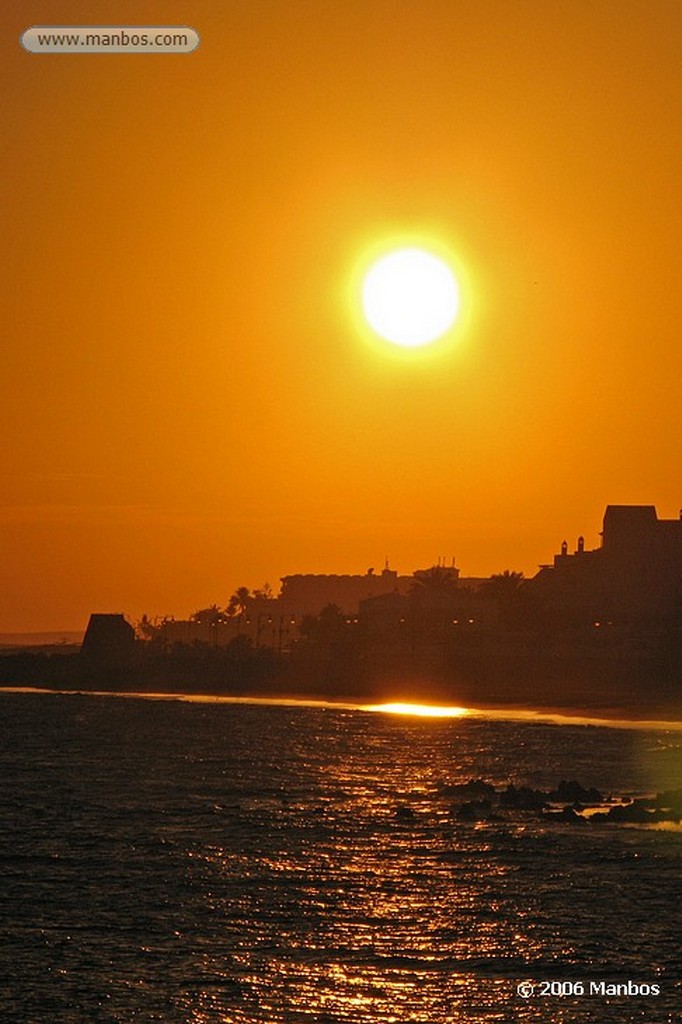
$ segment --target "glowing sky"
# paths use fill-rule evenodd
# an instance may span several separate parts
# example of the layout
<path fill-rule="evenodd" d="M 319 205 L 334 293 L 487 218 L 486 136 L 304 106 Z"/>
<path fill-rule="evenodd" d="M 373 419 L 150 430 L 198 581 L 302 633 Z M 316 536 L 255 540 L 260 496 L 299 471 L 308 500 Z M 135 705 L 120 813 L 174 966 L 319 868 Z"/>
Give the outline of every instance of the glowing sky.
<path fill-rule="evenodd" d="M 406 573 L 454 553 L 464 576 L 514 569 L 529 573 L 580 532 L 593 547 L 606 502 L 655 502 L 662 517 L 676 517 L 680 503 L 681 229 L 682 6 L 665 0 L 513 0 L 265 0 L 63 3 L 25 1 L 6 5 L 2 39 L 3 240 L 2 457 L 0 487 L 0 630 L 82 628 L 91 610 L 183 615 L 212 601 L 226 603 L 233 589 L 301 571 L 361 572 L 384 561 Z M 432 352 L 382 352 L 356 327 L 348 286 L 364 253 L 385 238 L 432 238 L 457 256 L 467 306 L 455 344 Z M 192 55 L 31 55 L 19 48 L 18 37 L 29 24 L 191 24 L 202 38 Z"/>

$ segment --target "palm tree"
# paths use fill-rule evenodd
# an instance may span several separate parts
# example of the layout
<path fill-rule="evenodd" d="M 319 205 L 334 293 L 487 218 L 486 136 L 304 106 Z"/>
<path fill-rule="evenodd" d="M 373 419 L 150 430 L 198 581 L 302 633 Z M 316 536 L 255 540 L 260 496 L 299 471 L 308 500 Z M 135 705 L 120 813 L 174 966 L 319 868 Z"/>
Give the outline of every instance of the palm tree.
<path fill-rule="evenodd" d="M 228 615 L 235 617 L 244 614 L 247 608 L 247 602 L 252 596 L 248 587 L 240 586 L 230 598 L 227 608 Z"/>
<path fill-rule="evenodd" d="M 410 589 L 411 593 L 416 594 L 449 596 L 454 594 L 458 586 L 458 571 L 448 567 L 439 565 L 435 565 L 427 569 L 415 571 Z"/>
<path fill-rule="evenodd" d="M 500 573 L 492 575 L 489 580 L 482 585 L 481 590 L 488 596 L 501 600 L 507 599 L 516 593 L 524 579 L 523 572 L 512 571 L 507 569 Z"/>

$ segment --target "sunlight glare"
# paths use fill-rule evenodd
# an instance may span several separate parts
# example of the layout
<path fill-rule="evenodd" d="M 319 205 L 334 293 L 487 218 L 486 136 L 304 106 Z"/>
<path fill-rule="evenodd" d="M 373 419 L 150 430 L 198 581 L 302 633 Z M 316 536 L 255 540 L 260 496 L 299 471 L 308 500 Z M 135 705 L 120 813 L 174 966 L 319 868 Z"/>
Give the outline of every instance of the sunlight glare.
<path fill-rule="evenodd" d="M 406 715 L 447 718 L 462 717 L 468 714 L 468 709 L 462 707 L 415 704 L 406 702 L 389 703 L 363 706 L 363 710 L 367 711 Z"/>

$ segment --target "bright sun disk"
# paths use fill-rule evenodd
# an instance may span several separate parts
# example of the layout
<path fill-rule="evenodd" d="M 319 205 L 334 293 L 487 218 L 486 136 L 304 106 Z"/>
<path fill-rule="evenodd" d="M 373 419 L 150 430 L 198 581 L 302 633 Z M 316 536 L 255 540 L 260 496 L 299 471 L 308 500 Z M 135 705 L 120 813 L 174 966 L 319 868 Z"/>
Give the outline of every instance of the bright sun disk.
<path fill-rule="evenodd" d="M 365 275 L 362 287 L 362 304 L 365 318 L 373 331 L 381 337 L 397 345 L 409 348 L 425 345 L 438 339 L 449 330 L 457 318 L 460 302 L 459 290 L 454 275 L 445 262 L 428 251 L 413 246 L 394 250 L 376 261 Z"/>

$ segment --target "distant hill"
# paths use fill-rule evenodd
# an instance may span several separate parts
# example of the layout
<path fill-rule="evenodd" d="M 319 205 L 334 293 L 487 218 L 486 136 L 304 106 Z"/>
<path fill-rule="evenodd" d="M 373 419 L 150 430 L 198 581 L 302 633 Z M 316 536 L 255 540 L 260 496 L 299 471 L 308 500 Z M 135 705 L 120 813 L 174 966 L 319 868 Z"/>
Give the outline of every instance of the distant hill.
<path fill-rule="evenodd" d="M 49 631 L 51 632 L 19 633 L 0 633 L 0 648 L 18 648 L 52 646 L 64 644 L 68 645 L 81 644 L 83 637 L 83 631 Z"/>

